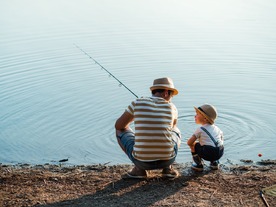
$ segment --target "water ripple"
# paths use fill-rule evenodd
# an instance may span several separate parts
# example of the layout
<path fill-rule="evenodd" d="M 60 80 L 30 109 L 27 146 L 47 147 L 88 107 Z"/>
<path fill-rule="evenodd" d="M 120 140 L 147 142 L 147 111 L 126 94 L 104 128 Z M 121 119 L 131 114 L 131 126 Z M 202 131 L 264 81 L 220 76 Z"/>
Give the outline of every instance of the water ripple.
<path fill-rule="evenodd" d="M 269 0 L 260 7 L 253 3 L 246 5 L 249 9 L 244 12 L 244 3 L 236 1 L 226 5 L 216 1 L 218 8 L 210 15 L 202 5 L 209 6 L 201 0 L 201 7 L 181 1 L 172 3 L 163 1 L 157 10 L 154 2 L 136 1 L 129 3 L 120 0 L 115 4 L 87 3 L 66 2 L 67 7 L 61 2 L 54 5 L 48 1 L 35 2 L 31 0 L 32 6 L 21 3 L 13 4 L 7 0 L 0 9 L 1 19 L 0 82 L 1 94 L 0 105 L 1 135 L 0 162 L 27 162 L 36 163 L 55 161 L 65 158 L 72 164 L 106 162 L 110 161 L 120 163 L 129 161 L 119 147 L 114 136 L 114 122 L 124 111 L 127 106 L 135 97 L 123 87 L 118 87 L 119 83 L 73 45 L 78 45 L 107 69 L 139 96 L 150 95 L 149 87 L 157 76 L 171 76 L 180 92 L 173 100 L 179 109 L 179 126 L 183 133 L 182 144 L 178 161 L 191 161 L 190 152 L 186 142 L 197 126 L 194 122 L 194 113 L 193 106 L 208 102 L 218 107 L 219 115 L 217 123 L 225 133 L 226 152 L 223 159 L 239 160 L 241 158 L 258 160 L 257 153 L 262 152 L 264 158 L 274 158 L 275 134 L 275 57 L 275 33 L 274 2 Z"/>

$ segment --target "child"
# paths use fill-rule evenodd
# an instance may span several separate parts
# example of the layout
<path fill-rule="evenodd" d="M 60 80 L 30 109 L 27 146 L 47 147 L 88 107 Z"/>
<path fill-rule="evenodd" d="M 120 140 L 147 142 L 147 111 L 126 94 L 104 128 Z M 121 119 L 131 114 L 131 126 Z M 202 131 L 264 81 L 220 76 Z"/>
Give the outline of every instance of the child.
<path fill-rule="evenodd" d="M 224 151 L 223 142 L 223 132 L 213 123 L 217 117 L 217 112 L 214 106 L 209 104 L 205 104 L 197 108 L 195 107 L 196 112 L 195 119 L 195 123 L 201 125 L 201 127 L 197 128 L 193 135 L 189 139 L 186 143 L 190 146 L 194 164 L 192 164 L 192 169 L 198 171 L 203 171 L 203 164 L 202 159 L 210 161 L 210 165 L 211 169 L 216 170 L 218 169 L 218 161 L 222 156 Z"/>

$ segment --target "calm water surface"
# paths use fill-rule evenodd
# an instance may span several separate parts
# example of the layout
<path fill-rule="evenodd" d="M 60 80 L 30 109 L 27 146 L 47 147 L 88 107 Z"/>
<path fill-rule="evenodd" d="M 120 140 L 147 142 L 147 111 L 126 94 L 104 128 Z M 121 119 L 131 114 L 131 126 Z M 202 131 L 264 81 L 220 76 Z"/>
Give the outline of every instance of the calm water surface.
<path fill-rule="evenodd" d="M 68 164 L 123 163 L 130 163 L 117 144 L 114 134 L 114 122 L 135 97 L 111 77 L 77 48 L 75 43 L 88 53 L 130 88 L 138 96 L 150 95 L 149 88 L 155 78 L 166 76 L 172 77 L 180 93 L 173 100 L 179 111 L 179 127 L 182 132 L 182 145 L 176 162 L 184 163 L 192 161 L 186 142 L 198 125 L 194 123 L 194 107 L 209 102 L 217 107 L 219 114 L 217 125 L 224 131 L 226 152 L 221 162 L 226 164 L 232 162 L 236 163 L 243 159 L 258 161 L 262 159 L 275 159 L 276 135 L 276 86 L 276 2 L 272 0 L 197 0 L 193 1 L 185 0 L 57 0 L 10 0 L 1 2 L 0 16 L 0 163 L 27 163 L 34 164 L 55 163 L 62 159 L 69 158 Z M 261 159 L 256 155 L 263 153 Z"/>

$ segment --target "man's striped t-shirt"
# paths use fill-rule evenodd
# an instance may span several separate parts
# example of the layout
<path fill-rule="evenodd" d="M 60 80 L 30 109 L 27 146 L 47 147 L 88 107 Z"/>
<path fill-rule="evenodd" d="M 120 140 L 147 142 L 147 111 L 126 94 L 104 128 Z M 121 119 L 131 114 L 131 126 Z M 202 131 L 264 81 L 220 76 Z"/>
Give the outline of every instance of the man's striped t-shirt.
<path fill-rule="evenodd" d="M 178 113 L 176 108 L 174 104 L 165 100 L 165 99 L 157 97 L 151 97 L 147 98 L 139 98 L 134 101 L 128 106 L 127 111 L 134 116 L 135 134 L 135 142 L 134 146 L 133 155 L 137 160 L 145 161 L 168 160 L 175 157 L 174 148 L 174 143 L 172 139 L 172 132 L 174 120 L 177 119 Z"/>

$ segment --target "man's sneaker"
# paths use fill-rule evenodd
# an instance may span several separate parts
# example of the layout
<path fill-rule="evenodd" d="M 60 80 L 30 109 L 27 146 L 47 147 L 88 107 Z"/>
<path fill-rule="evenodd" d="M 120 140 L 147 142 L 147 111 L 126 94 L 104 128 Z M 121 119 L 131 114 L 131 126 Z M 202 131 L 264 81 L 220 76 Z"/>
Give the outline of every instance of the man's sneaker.
<path fill-rule="evenodd" d="M 217 170 L 219 167 L 218 161 L 212 161 L 214 162 L 210 162 L 210 168 L 213 170 Z"/>
<path fill-rule="evenodd" d="M 147 174 L 146 170 L 144 170 L 140 169 L 135 166 L 129 173 L 128 171 L 126 175 L 130 178 L 136 178 L 140 179 L 147 178 Z"/>
<path fill-rule="evenodd" d="M 203 166 L 204 165 L 200 164 L 193 163 L 191 167 L 193 170 L 201 172 L 203 171 Z"/>
<path fill-rule="evenodd" d="M 173 178 L 179 177 L 177 176 L 179 175 L 178 171 L 173 169 L 172 166 L 170 166 L 168 167 L 163 169 L 162 172 L 162 177 Z"/>

